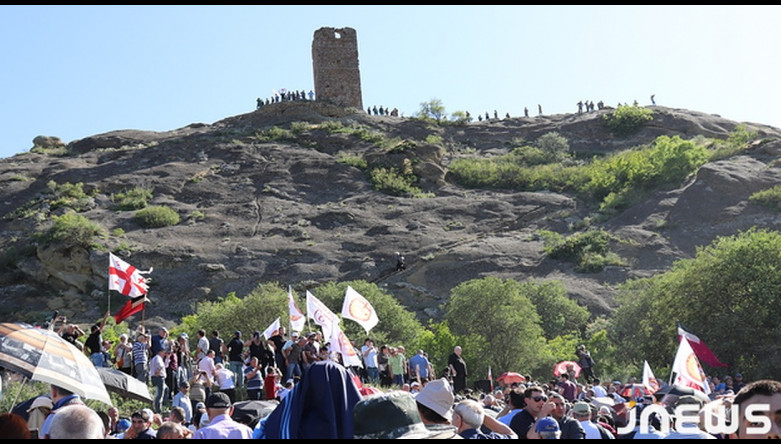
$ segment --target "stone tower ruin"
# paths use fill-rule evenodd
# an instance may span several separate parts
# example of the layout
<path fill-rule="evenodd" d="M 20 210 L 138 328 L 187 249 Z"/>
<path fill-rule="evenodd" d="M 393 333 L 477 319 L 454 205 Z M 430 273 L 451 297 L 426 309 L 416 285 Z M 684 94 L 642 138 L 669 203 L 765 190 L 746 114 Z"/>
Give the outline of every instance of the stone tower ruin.
<path fill-rule="evenodd" d="M 332 103 L 344 107 L 353 107 L 363 110 L 356 32 L 353 28 L 337 28 L 324 27 L 315 31 L 312 46 L 312 54 L 316 100 Z"/>

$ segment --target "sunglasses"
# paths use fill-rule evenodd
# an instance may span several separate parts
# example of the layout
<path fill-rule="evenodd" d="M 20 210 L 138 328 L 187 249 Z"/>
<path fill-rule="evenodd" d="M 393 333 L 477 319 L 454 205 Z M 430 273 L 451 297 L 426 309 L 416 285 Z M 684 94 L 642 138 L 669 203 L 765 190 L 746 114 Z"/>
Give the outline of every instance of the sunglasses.
<path fill-rule="evenodd" d="M 531 398 L 533 401 L 537 402 L 542 401 L 546 401 L 548 400 L 547 396 L 546 396 L 542 395 L 544 396 L 535 396 Z"/>
<path fill-rule="evenodd" d="M 146 422 L 143 420 L 133 420 L 132 423 L 142 424 Z"/>

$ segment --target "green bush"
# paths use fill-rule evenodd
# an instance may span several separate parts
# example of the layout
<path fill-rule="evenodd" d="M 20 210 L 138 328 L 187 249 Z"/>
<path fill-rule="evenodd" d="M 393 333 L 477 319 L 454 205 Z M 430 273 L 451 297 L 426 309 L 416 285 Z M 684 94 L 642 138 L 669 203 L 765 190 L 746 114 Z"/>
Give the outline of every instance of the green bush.
<path fill-rule="evenodd" d="M 781 185 L 777 185 L 771 188 L 754 193 L 749 197 L 749 201 L 762 205 L 775 210 L 781 210 Z"/>
<path fill-rule="evenodd" d="M 50 203 L 51 209 L 66 207 L 78 211 L 85 211 L 88 207 L 91 196 L 86 193 L 81 182 L 74 184 L 67 182 L 62 184 L 58 184 L 52 180 L 47 183 L 47 188 L 53 196 L 48 199 Z"/>
<path fill-rule="evenodd" d="M 535 144 L 547 157 L 547 162 L 558 162 L 564 160 L 569 154 L 570 147 L 567 139 L 555 131 L 543 135 L 538 138 Z"/>
<path fill-rule="evenodd" d="M 635 133 L 640 130 L 646 122 L 653 120 L 653 111 L 649 109 L 637 106 L 619 105 L 616 110 L 611 113 L 602 116 L 602 124 L 614 134 L 620 136 L 627 136 Z"/>
<path fill-rule="evenodd" d="M 576 263 L 576 271 L 583 272 L 598 272 L 608 265 L 623 265 L 623 262 L 619 256 L 609 250 L 609 243 L 616 238 L 604 230 L 590 230 L 582 233 L 577 233 L 565 238 L 555 233 L 544 231 L 540 232 L 545 244 L 544 250 L 550 258 Z"/>
<path fill-rule="evenodd" d="M 370 179 L 376 190 L 389 194 L 397 196 L 402 196 L 409 195 L 416 196 L 422 194 L 422 191 L 413 185 L 417 180 L 416 176 L 409 175 L 405 175 L 396 168 L 376 168 L 371 170 L 370 175 Z"/>
<path fill-rule="evenodd" d="M 153 195 L 153 190 L 137 187 L 127 191 L 111 195 L 111 199 L 115 204 L 115 209 L 122 211 L 127 211 L 138 210 L 144 208 L 148 205 L 148 201 L 152 199 Z"/>
<path fill-rule="evenodd" d="M 180 216 L 176 211 L 166 206 L 151 206 L 135 212 L 134 218 L 140 225 L 146 228 L 157 228 L 179 224 L 180 220 Z"/>
<path fill-rule="evenodd" d="M 369 166 L 366 160 L 363 156 L 355 155 L 348 154 L 340 151 L 336 157 L 337 162 L 355 167 L 364 170 Z"/>
<path fill-rule="evenodd" d="M 73 212 L 68 212 L 60 216 L 53 216 L 54 224 L 48 233 L 49 240 L 62 242 L 85 247 L 90 247 L 95 237 L 107 238 L 107 234 L 103 228 L 81 215 Z"/>

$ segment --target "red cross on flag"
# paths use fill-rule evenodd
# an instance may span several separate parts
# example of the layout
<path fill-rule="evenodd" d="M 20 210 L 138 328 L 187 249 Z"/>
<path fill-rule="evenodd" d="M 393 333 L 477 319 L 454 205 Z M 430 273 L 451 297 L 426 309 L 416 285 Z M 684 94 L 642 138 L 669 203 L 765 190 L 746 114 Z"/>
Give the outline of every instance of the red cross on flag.
<path fill-rule="evenodd" d="M 109 290 L 115 290 L 122 294 L 133 298 L 148 294 L 148 287 L 144 278 L 139 270 L 110 253 L 109 274 Z"/>

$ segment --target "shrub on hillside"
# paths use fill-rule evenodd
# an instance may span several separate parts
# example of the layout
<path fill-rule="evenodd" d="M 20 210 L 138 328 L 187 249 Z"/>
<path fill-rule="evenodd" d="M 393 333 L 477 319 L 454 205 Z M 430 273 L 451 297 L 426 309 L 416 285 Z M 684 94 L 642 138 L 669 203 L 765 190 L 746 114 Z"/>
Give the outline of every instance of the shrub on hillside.
<path fill-rule="evenodd" d="M 637 106 L 619 105 L 614 112 L 602 116 L 602 124 L 614 134 L 620 136 L 627 136 L 635 133 L 640 130 L 646 122 L 653 120 L 653 111 L 649 109 Z"/>
<path fill-rule="evenodd" d="M 146 228 L 157 228 L 179 224 L 180 220 L 180 216 L 176 211 L 166 206 L 151 206 L 138 211 L 137 211 L 134 217 L 137 222 L 142 226 Z"/>

